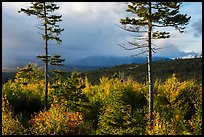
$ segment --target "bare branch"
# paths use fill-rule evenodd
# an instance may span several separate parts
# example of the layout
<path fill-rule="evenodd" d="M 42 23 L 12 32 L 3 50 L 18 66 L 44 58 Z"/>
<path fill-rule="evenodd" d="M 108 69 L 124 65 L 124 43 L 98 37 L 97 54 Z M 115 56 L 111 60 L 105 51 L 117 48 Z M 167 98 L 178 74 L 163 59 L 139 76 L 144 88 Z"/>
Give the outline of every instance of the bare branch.
<path fill-rule="evenodd" d="M 146 37 L 135 37 L 132 39 L 143 40 L 148 40 L 148 38 Z"/>
<path fill-rule="evenodd" d="M 147 52 L 148 52 L 148 50 L 144 50 L 146 51 L 143 51 L 137 54 L 133 55 L 130 56 L 132 57 L 141 56 L 142 55 Z"/>
<path fill-rule="evenodd" d="M 38 27 L 40 26 L 36 26 L 38 29 L 43 30 L 45 29 Z"/>
<path fill-rule="evenodd" d="M 125 49 L 126 50 L 133 50 L 140 49 L 138 47 L 128 48 L 126 48 L 126 47 L 119 44 L 116 44 L 119 46 Z"/>
<path fill-rule="evenodd" d="M 132 32 L 143 33 L 147 33 L 149 31 L 139 31 L 139 27 L 138 27 L 134 29 L 133 28 L 131 29 L 125 28 L 127 27 L 122 27 L 116 24 L 115 25 L 124 30 Z"/>
<path fill-rule="evenodd" d="M 127 42 L 131 45 L 137 46 L 135 47 L 140 48 L 148 47 L 148 45 L 147 44 L 143 44 L 141 45 L 137 43 L 134 43 L 129 41 Z"/>
<path fill-rule="evenodd" d="M 152 45 L 155 46 L 157 46 L 155 44 L 151 42 Z"/>
<path fill-rule="evenodd" d="M 152 50 L 155 54 L 157 50 L 162 49 L 164 48 L 152 48 Z"/>
<path fill-rule="evenodd" d="M 152 47 L 151 49 L 155 54 L 157 50 L 162 49 L 164 48 L 159 47 L 161 48 L 157 47 L 159 48 L 156 48 L 157 44 L 156 46 L 155 44 L 151 42 L 152 45 L 156 47 Z"/>

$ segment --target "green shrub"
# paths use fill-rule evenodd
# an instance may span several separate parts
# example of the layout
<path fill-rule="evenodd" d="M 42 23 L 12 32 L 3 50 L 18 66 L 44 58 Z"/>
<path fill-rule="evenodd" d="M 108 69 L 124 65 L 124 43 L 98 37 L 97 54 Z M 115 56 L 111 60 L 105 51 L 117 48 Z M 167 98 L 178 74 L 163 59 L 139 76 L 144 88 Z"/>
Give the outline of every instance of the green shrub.
<path fill-rule="evenodd" d="M 60 78 L 57 84 L 57 88 L 56 87 L 52 89 L 51 95 L 53 96 L 57 96 L 58 98 L 58 102 L 62 102 L 65 101 L 68 108 L 69 106 L 70 110 L 77 112 L 81 112 L 84 107 L 86 106 L 87 102 L 89 102 L 88 98 L 82 91 L 83 88 L 85 88 L 85 84 L 84 79 L 83 80 L 80 76 L 80 73 L 76 71 L 74 71 L 70 74 L 72 75 L 66 79 L 60 80 Z M 56 84 L 54 84 L 55 86 L 56 86 Z"/>
<path fill-rule="evenodd" d="M 43 79 L 44 77 L 44 73 L 43 69 L 38 67 L 37 65 L 38 64 L 33 62 L 31 63 L 30 63 L 22 68 L 18 67 L 18 71 L 15 76 L 15 81 L 16 83 L 20 83 L 25 85 L 29 83 L 38 83 L 38 81 Z"/>
<path fill-rule="evenodd" d="M 10 105 L 13 107 L 14 111 L 14 115 L 20 114 L 20 113 L 28 115 L 32 114 L 35 112 L 37 112 L 43 109 L 43 101 L 44 99 L 42 94 L 43 92 L 43 83 L 39 82 L 39 83 L 32 84 L 28 83 L 29 84 L 25 85 L 18 83 L 10 81 L 3 85 L 2 93 L 6 95 Z"/>
<path fill-rule="evenodd" d="M 2 96 L 2 135 L 20 135 L 27 134 L 27 130 L 23 127 L 17 118 L 13 116 L 13 112 L 9 105 L 8 101 L 7 100 L 5 95 L 3 98 Z"/>
<path fill-rule="evenodd" d="M 143 125 L 141 124 L 145 124 L 146 120 L 142 121 L 145 117 L 143 113 L 138 112 L 143 110 L 145 105 L 147 105 L 147 101 L 144 92 L 143 94 L 144 88 L 139 84 L 134 82 L 130 79 L 126 81 L 122 82 L 120 79 L 116 78 L 109 79 L 105 77 L 101 77 L 99 85 L 98 85 L 93 86 L 89 85 L 82 91 L 87 94 L 89 98 L 91 103 L 93 103 L 94 104 L 91 106 L 99 106 L 97 107 L 93 107 L 91 108 L 90 112 L 96 112 L 93 114 L 89 115 L 91 119 L 95 122 L 93 127 L 96 127 L 96 134 L 109 134 L 113 135 L 136 134 L 142 134 L 143 130 Z"/>
<path fill-rule="evenodd" d="M 148 134 L 172 135 L 176 135 L 201 134 L 202 124 L 201 120 L 198 119 L 200 119 L 202 114 L 201 105 L 202 100 L 201 99 L 202 94 L 201 92 L 201 88 L 199 88 L 199 84 L 192 80 L 185 81 L 181 82 L 177 79 L 175 75 L 173 75 L 173 76 L 166 80 L 164 84 L 160 83 L 155 83 L 155 94 L 154 109 L 155 107 L 154 115 L 155 113 L 154 121 L 154 125 L 153 130 L 147 129 Z"/>
<path fill-rule="evenodd" d="M 29 116 L 29 115 L 39 111 L 43 109 L 43 104 L 44 96 L 43 98 L 44 84 L 44 80 L 42 80 L 43 75 L 43 71 L 42 68 L 38 68 L 36 63 L 31 63 L 22 68 L 19 68 L 18 72 L 16 73 L 14 81 L 9 81 L 3 85 L 2 92 L 4 94 L 6 94 L 8 100 L 11 106 L 13 107 L 14 111 L 14 115 L 17 115 L 21 113 L 21 114 Z"/>

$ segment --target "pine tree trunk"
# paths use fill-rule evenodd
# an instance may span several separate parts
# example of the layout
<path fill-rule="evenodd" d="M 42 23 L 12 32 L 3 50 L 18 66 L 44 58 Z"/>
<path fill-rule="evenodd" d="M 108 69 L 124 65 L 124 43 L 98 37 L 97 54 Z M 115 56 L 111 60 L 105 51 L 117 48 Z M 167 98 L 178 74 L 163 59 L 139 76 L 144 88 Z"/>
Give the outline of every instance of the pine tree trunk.
<path fill-rule="evenodd" d="M 152 74 L 152 54 L 151 41 L 152 25 L 151 19 L 149 20 L 149 24 L 148 28 L 149 26 L 148 35 L 149 40 L 148 43 L 149 41 L 148 45 L 149 44 L 148 48 L 149 46 L 148 53 L 148 72 L 149 88 L 149 108 L 150 124 L 151 129 L 153 125 L 153 89 Z M 151 2 L 149 2 L 149 13 L 151 16 Z"/>
<path fill-rule="evenodd" d="M 45 103 L 44 106 L 45 110 L 48 110 L 48 105 L 47 101 L 48 97 L 48 49 L 47 45 L 48 46 L 47 31 L 47 23 L 46 19 L 47 21 L 46 17 L 47 19 L 46 14 L 46 6 L 44 1 L 44 17 L 45 15 L 44 20 L 44 28 L 45 40 L 44 38 L 45 46 L 45 92 L 44 99 Z"/>

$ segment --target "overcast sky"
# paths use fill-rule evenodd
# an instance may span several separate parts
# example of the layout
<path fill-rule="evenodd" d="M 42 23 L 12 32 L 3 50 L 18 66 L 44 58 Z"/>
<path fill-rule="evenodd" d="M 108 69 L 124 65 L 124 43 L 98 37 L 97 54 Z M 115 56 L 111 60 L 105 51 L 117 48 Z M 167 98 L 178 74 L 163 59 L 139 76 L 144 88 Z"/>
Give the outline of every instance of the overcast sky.
<path fill-rule="evenodd" d="M 60 54 L 66 61 L 66 63 L 85 57 L 98 55 L 107 56 L 128 56 L 133 55 L 140 51 L 127 51 L 116 45 L 119 44 L 126 44 L 127 40 L 131 40 L 134 35 L 119 28 L 117 25 L 120 25 L 120 19 L 128 16 L 126 10 L 127 5 L 123 2 L 56 2 L 61 8 L 55 12 L 58 15 L 62 15 L 62 22 L 60 22 L 60 26 L 65 29 L 62 33 L 61 37 L 62 41 L 62 45 L 49 45 L 49 54 Z M 40 23 L 40 20 L 33 16 L 28 16 L 23 13 L 19 14 L 18 11 L 21 8 L 28 8 L 31 3 L 19 2 L 2 2 L 2 64 L 4 68 L 12 65 L 16 65 L 20 62 L 25 61 L 36 61 L 36 56 L 44 54 L 43 41 L 38 29 L 35 26 Z M 159 47 L 163 47 L 153 56 L 158 56 L 171 57 L 171 58 L 187 56 L 187 53 L 192 51 L 202 54 L 202 2 L 184 2 L 181 8 L 181 13 L 186 14 L 191 17 L 189 24 L 186 28 L 185 33 L 181 34 L 173 28 L 170 28 L 171 34 L 171 38 L 163 40 L 159 40 L 154 43 Z"/>

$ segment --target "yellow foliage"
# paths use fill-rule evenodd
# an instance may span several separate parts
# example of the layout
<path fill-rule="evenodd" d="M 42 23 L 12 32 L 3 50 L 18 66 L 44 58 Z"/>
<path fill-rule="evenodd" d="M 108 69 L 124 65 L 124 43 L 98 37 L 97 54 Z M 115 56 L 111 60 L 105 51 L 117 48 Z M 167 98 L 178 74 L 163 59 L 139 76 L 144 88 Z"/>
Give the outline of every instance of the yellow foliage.
<path fill-rule="evenodd" d="M 48 111 L 44 111 L 37 114 L 31 119 L 32 128 L 31 129 L 34 134 L 43 135 L 49 134 L 50 135 L 67 134 L 72 133 L 73 130 L 83 122 L 82 117 L 78 112 L 74 113 L 75 112 L 66 112 L 63 106 L 55 103 L 53 104 L 52 104 L 50 109 Z"/>
<path fill-rule="evenodd" d="M 21 135 L 26 134 L 27 131 L 16 118 L 13 118 L 13 113 L 6 98 L 6 96 L 5 96 L 3 97 L 2 98 L 2 135 Z"/>

